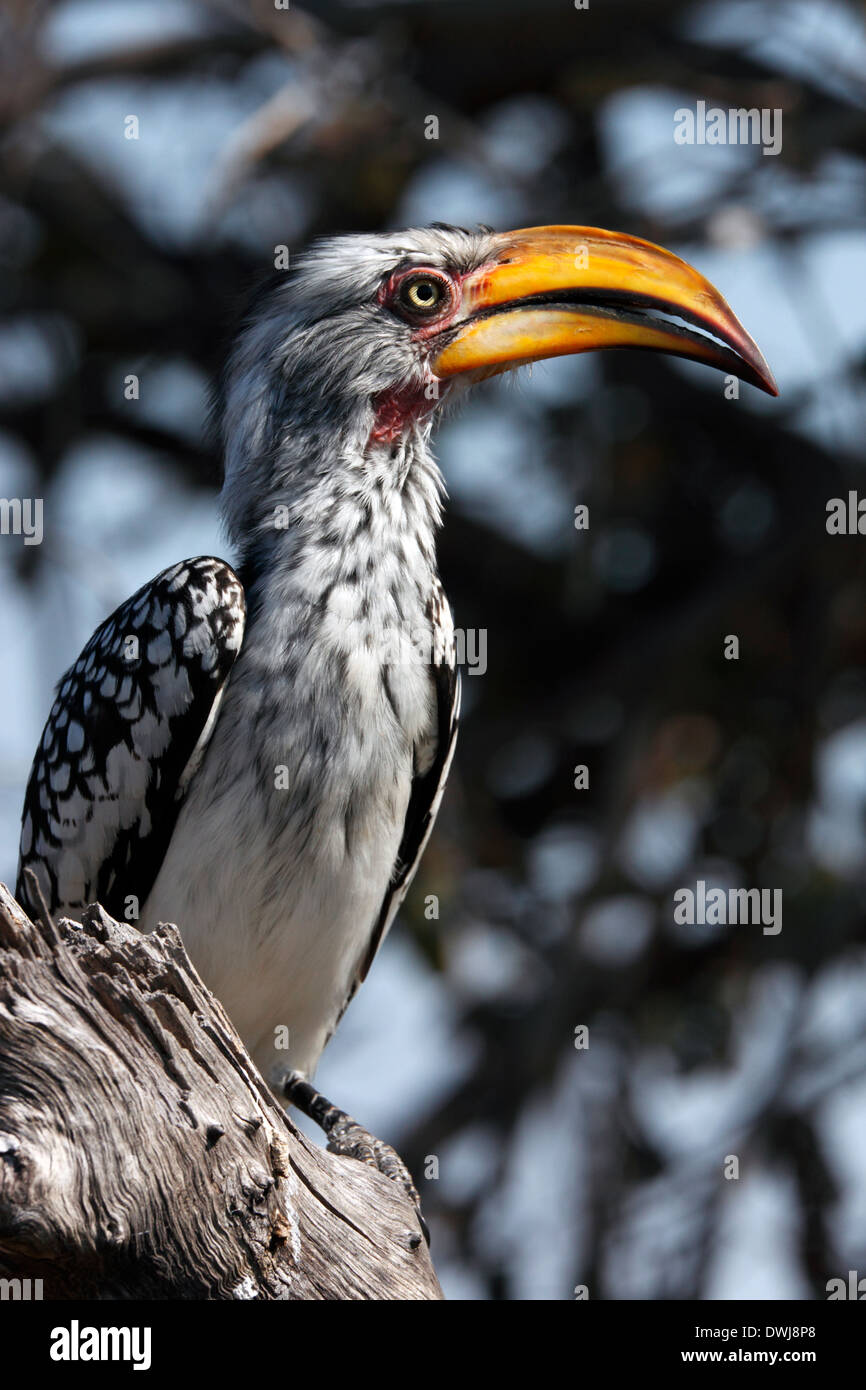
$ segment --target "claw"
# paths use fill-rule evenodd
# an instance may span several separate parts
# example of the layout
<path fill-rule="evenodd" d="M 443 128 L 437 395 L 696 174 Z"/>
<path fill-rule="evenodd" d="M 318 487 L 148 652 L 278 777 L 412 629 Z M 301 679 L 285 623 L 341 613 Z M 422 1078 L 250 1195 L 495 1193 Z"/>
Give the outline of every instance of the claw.
<path fill-rule="evenodd" d="M 328 1138 L 327 1150 L 339 1156 L 351 1158 L 376 1169 L 391 1180 L 400 1183 L 413 1205 L 426 1243 L 430 1247 L 430 1230 L 421 1212 L 419 1195 L 407 1167 L 393 1148 L 375 1137 L 348 1114 L 332 1104 L 299 1072 L 290 1072 L 282 1079 L 280 1088 L 284 1097 L 317 1123 Z"/>

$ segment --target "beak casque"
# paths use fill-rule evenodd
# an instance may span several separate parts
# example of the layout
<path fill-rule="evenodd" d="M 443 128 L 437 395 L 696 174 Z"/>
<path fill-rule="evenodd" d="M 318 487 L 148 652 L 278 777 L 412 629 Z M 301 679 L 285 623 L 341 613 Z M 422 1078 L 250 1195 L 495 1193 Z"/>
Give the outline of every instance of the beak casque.
<path fill-rule="evenodd" d="M 591 227 L 548 226 L 502 234 L 496 258 L 465 277 L 460 317 L 449 326 L 430 362 L 436 376 L 445 379 L 468 371 L 488 375 L 535 360 L 605 348 L 626 347 L 662 351 L 714 366 L 775 396 L 779 392 L 763 355 L 719 293 L 698 271 L 667 250 L 639 238 Z"/>

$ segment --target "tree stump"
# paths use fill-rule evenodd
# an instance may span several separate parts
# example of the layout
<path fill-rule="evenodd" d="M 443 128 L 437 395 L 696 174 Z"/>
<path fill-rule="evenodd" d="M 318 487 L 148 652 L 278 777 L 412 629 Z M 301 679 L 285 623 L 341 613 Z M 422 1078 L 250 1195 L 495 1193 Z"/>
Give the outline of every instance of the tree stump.
<path fill-rule="evenodd" d="M 296 1129 L 255 1068 L 227 1015 L 192 967 L 175 926 L 162 926 L 150 936 L 110 918 L 98 907 L 86 909 L 82 922 L 32 922 L 0 883 L 0 1277 L 42 1279 L 44 1299 L 437 1299 L 443 1297 L 412 1207 L 402 1190 L 375 1170 L 318 1148 Z"/>

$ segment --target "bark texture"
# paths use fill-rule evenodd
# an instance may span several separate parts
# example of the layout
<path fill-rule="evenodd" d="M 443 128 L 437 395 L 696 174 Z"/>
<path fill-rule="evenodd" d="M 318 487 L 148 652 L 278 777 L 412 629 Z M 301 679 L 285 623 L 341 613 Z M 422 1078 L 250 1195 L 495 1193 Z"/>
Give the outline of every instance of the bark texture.
<path fill-rule="evenodd" d="M 412 1208 L 398 1186 L 367 1166 L 321 1151 L 294 1127 L 255 1068 L 221 1005 L 201 982 L 173 925 L 146 936 L 93 907 L 81 922 L 33 923 L 0 883 L 0 1277 L 43 1278 L 44 1298 L 329 1299 L 435 1299 L 443 1297 Z"/>

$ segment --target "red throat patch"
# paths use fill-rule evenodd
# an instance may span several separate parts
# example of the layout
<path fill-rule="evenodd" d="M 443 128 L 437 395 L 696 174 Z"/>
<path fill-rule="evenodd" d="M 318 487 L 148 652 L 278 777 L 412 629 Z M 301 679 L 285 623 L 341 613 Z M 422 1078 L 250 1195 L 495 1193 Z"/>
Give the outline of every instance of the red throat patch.
<path fill-rule="evenodd" d="M 382 393 L 374 399 L 375 417 L 370 436 L 370 443 L 387 444 L 396 442 L 411 427 L 423 419 L 435 409 L 438 397 L 428 398 L 423 389 L 415 388 L 398 389 Z"/>

